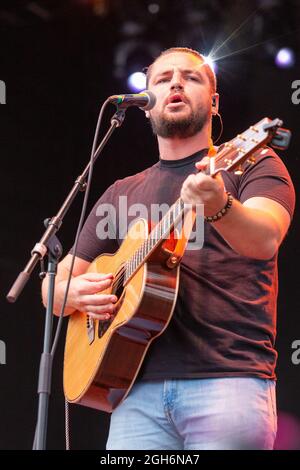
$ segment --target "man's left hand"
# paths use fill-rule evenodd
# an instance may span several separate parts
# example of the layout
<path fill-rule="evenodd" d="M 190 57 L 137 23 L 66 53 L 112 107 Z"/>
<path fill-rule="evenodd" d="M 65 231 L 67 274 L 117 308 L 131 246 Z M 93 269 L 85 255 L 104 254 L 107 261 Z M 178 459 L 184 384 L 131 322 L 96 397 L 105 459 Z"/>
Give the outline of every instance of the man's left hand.
<path fill-rule="evenodd" d="M 181 191 L 181 197 L 184 203 L 193 205 L 200 204 L 204 204 L 204 216 L 212 216 L 219 212 L 226 204 L 227 200 L 224 183 L 221 174 L 219 173 L 214 177 L 207 175 L 202 172 L 206 167 L 209 161 L 209 157 L 205 157 L 201 161 L 194 164 L 199 171 L 199 173 L 189 175 L 183 183 Z"/>

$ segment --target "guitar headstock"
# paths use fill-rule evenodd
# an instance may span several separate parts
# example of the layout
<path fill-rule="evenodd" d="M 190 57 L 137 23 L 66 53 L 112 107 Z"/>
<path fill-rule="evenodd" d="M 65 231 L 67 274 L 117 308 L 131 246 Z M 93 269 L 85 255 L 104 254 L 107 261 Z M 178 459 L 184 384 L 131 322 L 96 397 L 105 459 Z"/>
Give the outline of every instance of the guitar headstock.
<path fill-rule="evenodd" d="M 248 162 L 246 163 L 255 164 L 255 156 L 253 155 L 259 148 L 263 147 L 269 143 L 277 148 L 284 149 L 288 147 L 291 135 L 289 130 L 281 128 L 282 121 L 279 119 L 272 120 L 268 118 L 264 118 L 241 134 L 239 134 L 233 139 L 222 145 L 215 156 L 210 158 L 210 163 L 208 173 L 213 176 L 220 171 L 233 171 L 237 174 L 243 174 L 243 163 Z"/>

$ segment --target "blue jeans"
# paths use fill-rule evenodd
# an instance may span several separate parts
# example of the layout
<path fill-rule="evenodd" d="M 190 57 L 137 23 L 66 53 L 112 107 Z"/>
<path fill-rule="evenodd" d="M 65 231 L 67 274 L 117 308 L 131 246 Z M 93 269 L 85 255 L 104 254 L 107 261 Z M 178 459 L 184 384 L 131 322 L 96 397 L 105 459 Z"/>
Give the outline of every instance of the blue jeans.
<path fill-rule="evenodd" d="M 189 379 L 158 381 L 142 381 L 135 384 L 127 397 L 112 414 L 107 449 L 130 450 L 169 450 L 240 449 L 272 449 L 276 435 L 277 425 L 275 389 L 275 382 L 271 380 L 255 378 L 230 378 Z"/>

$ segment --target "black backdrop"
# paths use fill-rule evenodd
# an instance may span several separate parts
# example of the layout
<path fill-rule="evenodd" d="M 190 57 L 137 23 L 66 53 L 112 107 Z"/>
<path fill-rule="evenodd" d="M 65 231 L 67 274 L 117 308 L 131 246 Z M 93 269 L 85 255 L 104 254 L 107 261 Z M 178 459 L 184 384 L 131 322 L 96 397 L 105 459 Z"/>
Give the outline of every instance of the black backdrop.
<path fill-rule="evenodd" d="M 81 13 L 57 21 L 32 23 L 19 26 L 1 25 L 0 79 L 6 82 L 7 103 L 0 108 L 1 196 L 1 284 L 0 339 L 6 343 L 6 364 L 0 365 L 0 449 L 31 449 L 34 431 L 37 405 L 36 392 L 39 357 L 42 346 L 44 312 L 40 299 L 37 270 L 17 303 L 13 305 L 6 303 L 5 296 L 11 284 L 28 259 L 31 249 L 43 231 L 43 218 L 54 215 L 77 176 L 85 165 L 89 156 L 99 106 L 109 94 L 126 92 L 126 84 L 113 79 L 113 49 L 120 37 L 108 18 L 104 19 Z M 293 81 L 300 78 L 299 69 L 279 70 L 269 61 L 257 60 L 256 53 L 229 58 L 226 64 L 227 72 L 218 76 L 224 127 L 223 142 L 265 116 L 280 117 L 293 132 L 293 140 L 288 151 L 281 154 L 291 174 L 297 190 L 300 174 L 298 167 L 300 139 L 298 130 L 300 106 L 293 105 L 291 98 Z M 300 384 L 300 367 L 291 363 L 291 343 L 300 337 L 299 305 L 300 301 L 297 269 L 300 258 L 298 238 L 299 221 L 297 212 L 293 224 L 282 247 L 280 257 L 280 292 L 278 310 L 278 410 L 300 419 L 300 409 L 298 393 Z M 157 149 L 148 124 L 138 109 L 130 109 L 123 127 L 117 131 L 96 166 L 89 206 L 114 180 L 137 172 L 154 163 L 157 158 Z M 109 421 L 109 415 L 86 408 L 71 406 L 72 449 L 104 449 Z M 53 387 L 50 405 L 47 448 L 61 450 L 64 446 L 64 402 L 62 386 L 63 337 L 54 362 Z M 82 200 L 79 195 L 58 234 L 66 252 L 72 243 Z M 176 40 L 173 32 L 164 35 L 163 48 L 173 45 Z M 215 134 L 220 130 L 216 125 Z"/>

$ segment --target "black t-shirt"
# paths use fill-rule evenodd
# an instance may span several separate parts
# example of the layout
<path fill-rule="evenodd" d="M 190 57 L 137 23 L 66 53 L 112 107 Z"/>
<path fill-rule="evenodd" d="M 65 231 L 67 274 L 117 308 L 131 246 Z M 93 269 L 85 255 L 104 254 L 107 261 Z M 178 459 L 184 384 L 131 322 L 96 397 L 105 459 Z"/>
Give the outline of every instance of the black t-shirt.
<path fill-rule="evenodd" d="M 185 252 L 180 266 L 180 283 L 177 301 L 171 321 L 163 334 L 153 341 L 147 353 L 140 372 L 139 379 L 193 378 L 231 376 L 253 376 L 274 379 L 277 354 L 274 348 L 276 328 L 277 272 L 277 254 L 271 260 L 261 260 L 245 257 L 235 253 L 214 228 L 213 224 L 204 223 L 204 243 L 201 249 L 190 249 Z M 129 224 L 136 218 L 156 215 L 150 204 L 166 204 L 168 209 L 179 197 L 182 183 L 189 174 L 196 173 L 195 162 L 201 160 L 208 150 L 203 150 L 191 156 L 178 160 L 160 160 L 153 166 L 135 175 L 116 181 L 100 198 L 89 215 L 81 234 L 77 252 L 78 257 L 91 261 L 101 253 L 113 253 L 118 249 L 128 229 Z M 251 197 L 260 196 L 269 198 L 278 202 L 293 216 L 295 200 L 293 185 L 286 168 L 280 159 L 272 150 L 266 151 L 257 151 L 255 164 L 246 166 L 245 172 L 240 176 L 227 172 L 221 172 L 227 190 L 242 203 Z M 103 240 L 103 230 L 110 235 Z"/>

